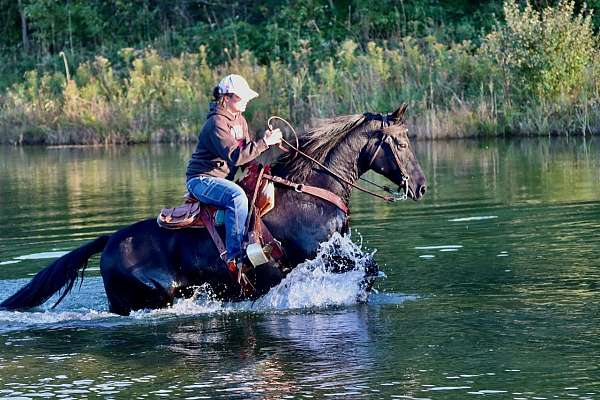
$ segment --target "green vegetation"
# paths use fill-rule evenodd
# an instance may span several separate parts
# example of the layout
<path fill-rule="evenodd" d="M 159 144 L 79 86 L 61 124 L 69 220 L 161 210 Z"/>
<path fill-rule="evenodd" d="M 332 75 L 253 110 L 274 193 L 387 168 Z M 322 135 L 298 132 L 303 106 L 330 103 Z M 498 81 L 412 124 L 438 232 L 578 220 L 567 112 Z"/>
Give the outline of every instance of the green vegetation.
<path fill-rule="evenodd" d="M 508 134 L 578 134 L 600 132 L 600 62 L 591 1 L 588 9 L 571 0 L 552 2 L 482 1 L 474 7 L 469 1 L 385 1 L 373 4 L 362 1 L 321 1 L 313 0 L 281 2 L 233 2 L 226 7 L 206 2 L 173 1 L 99 2 L 38 0 L 0 1 L 6 4 L 1 74 L 6 86 L 0 97 L 0 143 L 123 143 L 194 140 L 204 119 L 211 89 L 226 72 L 242 73 L 262 96 L 250 104 L 247 116 L 254 129 L 262 129 L 269 114 L 280 115 L 303 127 L 313 118 L 367 111 L 388 111 L 404 100 L 411 105 L 411 129 L 420 136 L 432 138 Z M 21 80 L 7 73 L 7 68 L 24 71 Z"/>

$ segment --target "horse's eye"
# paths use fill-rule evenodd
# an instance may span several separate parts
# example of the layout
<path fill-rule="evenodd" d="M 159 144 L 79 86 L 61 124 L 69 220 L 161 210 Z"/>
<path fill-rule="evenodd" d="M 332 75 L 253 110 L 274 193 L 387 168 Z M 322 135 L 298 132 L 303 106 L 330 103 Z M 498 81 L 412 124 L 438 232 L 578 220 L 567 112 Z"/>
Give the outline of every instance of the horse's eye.
<path fill-rule="evenodd" d="M 401 142 L 403 143 L 398 143 L 398 147 L 402 148 L 403 149 L 404 149 L 408 147 L 407 143 Z"/>

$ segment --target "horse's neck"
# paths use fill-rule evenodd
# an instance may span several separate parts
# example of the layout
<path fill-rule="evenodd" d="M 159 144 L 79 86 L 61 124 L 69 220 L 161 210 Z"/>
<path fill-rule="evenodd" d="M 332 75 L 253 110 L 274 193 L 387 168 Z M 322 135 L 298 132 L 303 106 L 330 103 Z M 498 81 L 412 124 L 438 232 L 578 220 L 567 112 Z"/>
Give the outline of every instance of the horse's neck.
<path fill-rule="evenodd" d="M 346 180 L 350 182 L 355 183 L 364 172 L 364 163 L 361 157 L 363 149 L 367 143 L 366 137 L 357 135 L 350 135 L 337 146 L 328 154 L 323 163 L 327 167 Z M 304 183 L 326 189 L 336 194 L 348 202 L 352 190 L 352 186 L 344 182 L 325 171 L 315 164 Z"/>

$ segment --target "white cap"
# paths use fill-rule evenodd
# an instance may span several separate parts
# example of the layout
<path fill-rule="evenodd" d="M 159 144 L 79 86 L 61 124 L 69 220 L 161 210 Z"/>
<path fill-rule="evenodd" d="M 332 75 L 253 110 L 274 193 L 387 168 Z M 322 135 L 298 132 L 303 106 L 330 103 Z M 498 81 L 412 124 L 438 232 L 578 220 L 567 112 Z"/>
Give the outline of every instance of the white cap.
<path fill-rule="evenodd" d="M 257 97 L 258 97 L 258 93 L 251 89 L 246 80 L 242 76 L 234 74 L 230 74 L 221 80 L 218 85 L 219 90 L 221 94 L 226 94 L 231 93 L 235 94 L 245 101 L 249 101 Z"/>

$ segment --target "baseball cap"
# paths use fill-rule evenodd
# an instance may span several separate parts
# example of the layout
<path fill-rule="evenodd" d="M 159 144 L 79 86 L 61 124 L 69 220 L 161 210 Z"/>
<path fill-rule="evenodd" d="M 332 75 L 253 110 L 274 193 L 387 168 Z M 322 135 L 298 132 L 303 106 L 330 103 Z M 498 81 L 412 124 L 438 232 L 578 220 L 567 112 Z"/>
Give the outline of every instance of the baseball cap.
<path fill-rule="evenodd" d="M 234 74 L 230 74 L 221 80 L 218 85 L 219 90 L 221 94 L 231 93 L 235 94 L 244 100 L 249 101 L 257 97 L 258 97 L 258 93 L 251 89 L 246 80 L 242 76 Z"/>

